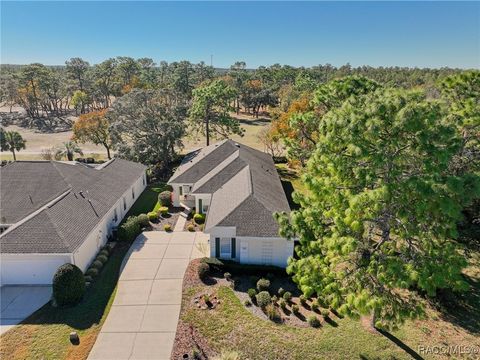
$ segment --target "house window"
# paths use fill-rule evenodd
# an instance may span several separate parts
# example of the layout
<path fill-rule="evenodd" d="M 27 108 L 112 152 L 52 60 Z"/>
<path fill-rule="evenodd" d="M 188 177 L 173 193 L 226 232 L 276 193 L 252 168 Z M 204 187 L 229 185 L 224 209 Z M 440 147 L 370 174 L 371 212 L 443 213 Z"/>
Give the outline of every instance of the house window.
<path fill-rule="evenodd" d="M 203 212 L 203 205 L 202 207 L 203 200 L 201 199 L 198 200 L 199 206 L 198 204 L 199 213 L 202 214 Z"/>
<path fill-rule="evenodd" d="M 179 188 L 179 195 L 182 196 L 183 194 L 183 188 L 181 185 Z"/>
<path fill-rule="evenodd" d="M 123 199 L 123 207 L 125 211 L 126 209 L 127 204 L 126 206 L 126 200 L 124 196 Z"/>
<path fill-rule="evenodd" d="M 220 243 L 220 257 L 225 258 L 230 258 L 231 256 L 231 238 L 221 238 Z"/>
<path fill-rule="evenodd" d="M 145 174 L 142 178 L 143 185 L 145 185 L 145 179 L 146 175 Z"/>
<path fill-rule="evenodd" d="M 132 199 L 135 199 L 135 194 L 133 186 L 132 189 Z"/>
<path fill-rule="evenodd" d="M 118 221 L 118 217 L 117 210 L 115 207 L 114 212 L 114 222 L 116 223 Z"/>

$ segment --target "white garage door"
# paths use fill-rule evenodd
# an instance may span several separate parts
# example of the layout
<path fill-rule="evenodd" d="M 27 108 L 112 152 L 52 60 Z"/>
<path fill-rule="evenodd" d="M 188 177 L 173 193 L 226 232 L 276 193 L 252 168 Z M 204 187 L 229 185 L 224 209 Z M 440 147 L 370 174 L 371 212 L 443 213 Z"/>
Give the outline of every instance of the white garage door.
<path fill-rule="evenodd" d="M 42 285 L 51 284 L 53 276 L 58 267 L 66 262 L 64 258 L 58 258 L 56 259 L 34 260 L 6 260 L 2 259 L 0 266 L 1 266 L 1 285 L 10 285 L 29 284 Z"/>

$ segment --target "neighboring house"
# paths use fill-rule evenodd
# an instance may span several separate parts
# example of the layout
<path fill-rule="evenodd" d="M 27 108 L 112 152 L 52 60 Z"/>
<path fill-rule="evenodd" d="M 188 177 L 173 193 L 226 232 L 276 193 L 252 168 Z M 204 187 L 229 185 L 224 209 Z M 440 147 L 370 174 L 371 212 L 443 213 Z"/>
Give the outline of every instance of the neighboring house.
<path fill-rule="evenodd" d="M 84 272 L 100 248 L 105 245 L 113 227 L 117 226 L 146 186 L 146 168 L 140 164 L 116 158 L 98 166 L 72 162 L 42 161 L 22 161 L 9 164 L 0 170 L 0 224 L 2 231 L 0 238 L 0 255 L 1 285 L 16 284 L 51 284 L 53 275 L 59 266 L 65 263 L 75 264 Z"/>
<path fill-rule="evenodd" d="M 175 206 L 195 207 L 196 211 L 206 214 L 205 232 L 210 234 L 210 256 L 238 261 L 242 263 L 286 266 L 288 258 L 293 255 L 293 241 L 278 236 L 279 226 L 272 214 L 276 212 L 290 212 L 289 205 L 273 161 L 270 155 L 230 140 L 225 140 L 187 155 L 168 182 L 173 188 L 173 202 Z"/>

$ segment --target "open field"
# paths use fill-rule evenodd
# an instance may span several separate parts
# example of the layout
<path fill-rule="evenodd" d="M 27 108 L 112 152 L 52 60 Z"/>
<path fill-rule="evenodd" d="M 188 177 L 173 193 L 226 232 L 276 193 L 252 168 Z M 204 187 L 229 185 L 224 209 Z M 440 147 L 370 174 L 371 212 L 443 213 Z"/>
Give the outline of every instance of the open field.
<path fill-rule="evenodd" d="M 27 140 L 26 149 L 17 152 L 17 160 L 42 160 L 41 155 L 43 149 L 54 147 L 61 147 L 63 143 L 69 141 L 73 135 L 72 131 L 68 131 L 55 133 L 45 133 L 13 125 L 5 126 L 6 131 L 17 131 Z M 253 119 L 252 116 L 240 114 L 235 116 L 240 120 L 242 126 L 245 130 L 245 135 L 242 137 L 236 135 L 231 138 L 247 145 L 263 151 L 263 146 L 257 141 L 257 133 L 271 121 L 266 118 Z M 91 143 L 79 144 L 86 157 L 93 157 L 101 159 L 106 159 L 106 152 L 104 147 L 95 145 Z M 181 152 L 187 152 L 194 149 L 205 146 L 205 140 L 204 136 L 195 137 L 187 135 L 184 139 L 185 148 Z M 8 152 L 0 152 L 0 160 L 13 160 L 13 156 Z M 217 141 L 212 138 L 212 142 Z"/>

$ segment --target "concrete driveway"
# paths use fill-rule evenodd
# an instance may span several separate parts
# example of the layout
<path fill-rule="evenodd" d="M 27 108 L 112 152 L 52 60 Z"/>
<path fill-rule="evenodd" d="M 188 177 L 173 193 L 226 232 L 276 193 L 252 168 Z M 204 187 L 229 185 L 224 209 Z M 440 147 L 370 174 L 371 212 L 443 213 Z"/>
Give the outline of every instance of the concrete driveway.
<path fill-rule="evenodd" d="M 191 259 L 208 256 L 208 235 L 198 232 L 175 232 L 169 233 L 156 231 L 142 233 L 135 241 L 125 259 L 119 281 L 116 295 L 112 307 L 88 358 L 92 360 L 121 359 L 170 359 L 178 321 L 182 296 L 182 281 L 187 266 Z"/>
<path fill-rule="evenodd" d="M 0 288 L 0 304 L 1 308 L 0 323 L 0 334 L 2 334 L 23 320 L 41 307 L 49 301 L 52 294 L 52 290 L 51 286 L 4 286 Z"/>

